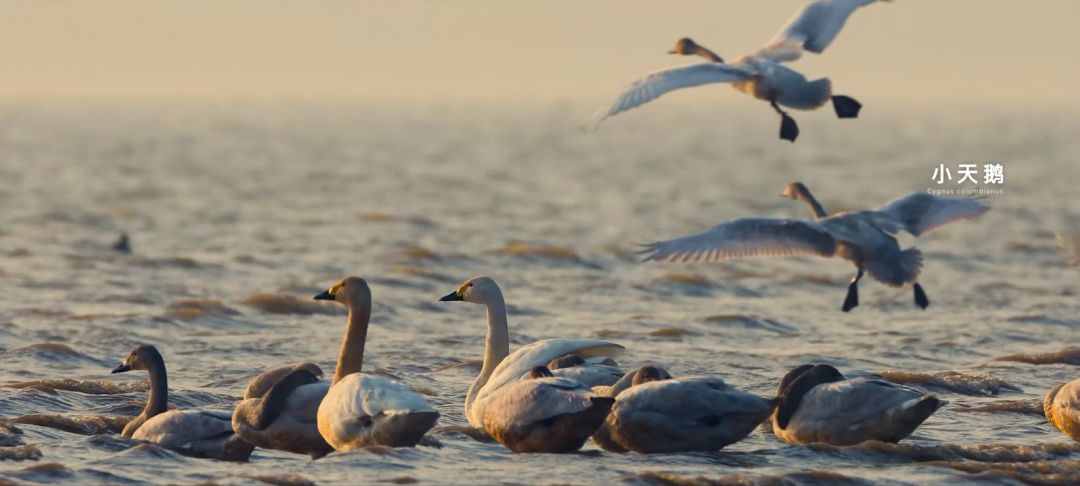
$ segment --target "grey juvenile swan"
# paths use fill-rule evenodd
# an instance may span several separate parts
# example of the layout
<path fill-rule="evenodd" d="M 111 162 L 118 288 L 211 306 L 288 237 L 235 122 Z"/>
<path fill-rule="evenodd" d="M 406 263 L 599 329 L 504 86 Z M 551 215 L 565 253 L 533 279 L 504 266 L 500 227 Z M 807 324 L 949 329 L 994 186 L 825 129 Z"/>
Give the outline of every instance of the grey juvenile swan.
<path fill-rule="evenodd" d="M 872 3 L 877 0 L 814 0 L 797 13 L 766 46 L 754 53 L 739 58 L 732 63 L 727 63 L 718 55 L 688 38 L 681 38 L 668 54 L 695 55 L 703 57 L 710 62 L 654 72 L 626 87 L 611 107 L 596 114 L 591 129 L 595 130 L 603 120 L 653 100 L 671 91 L 713 83 L 731 83 L 734 88 L 769 103 L 781 118 L 780 138 L 794 142 L 799 133 L 797 124 L 779 105 L 802 110 L 814 110 L 831 100 L 838 118 L 856 118 L 862 105 L 852 98 L 839 95 L 833 96 L 831 82 L 827 77 L 809 81 L 801 74 L 781 64 L 800 58 L 804 50 L 820 54 L 831 44 L 850 15 L 858 8 Z"/>
<path fill-rule="evenodd" d="M 113 369 L 111 373 L 121 373 L 134 370 L 147 370 L 150 378 L 150 391 L 146 406 L 140 414 L 125 425 L 121 435 L 137 440 L 154 443 L 164 447 L 199 456 L 224 460 L 247 461 L 254 447 L 233 434 L 229 415 L 199 410 L 168 410 L 167 374 L 164 361 L 157 348 L 148 344 L 134 349 L 120 366 Z"/>
<path fill-rule="evenodd" d="M 839 256 L 852 262 L 857 268 L 857 274 L 850 284 L 842 309 L 845 313 L 858 306 L 857 284 L 866 271 L 878 281 L 896 287 L 912 282 L 915 301 L 918 306 L 925 309 L 930 303 L 923 289 L 917 282 L 922 263 L 922 253 L 916 248 L 901 249 L 894 236 L 901 230 L 919 236 L 947 223 L 979 216 L 990 208 L 973 199 L 940 197 L 920 192 L 915 192 L 887 203 L 878 209 L 841 213 L 828 216 L 802 183 L 792 183 L 781 195 L 806 202 L 814 212 L 816 220 L 773 218 L 742 218 L 721 224 L 700 233 L 646 245 L 642 251 L 645 261 L 712 261 L 761 256 L 815 255 L 825 257 Z"/>
<path fill-rule="evenodd" d="M 947 403 L 931 395 L 876 378 L 862 377 L 847 379 L 834 367 L 822 364 L 814 365 L 807 364 L 795 368 L 782 379 L 778 391 L 780 402 L 772 418 L 773 432 L 780 439 L 790 444 L 825 443 L 836 445 L 851 445 L 870 440 L 897 442 L 908 436 L 931 415 Z"/>

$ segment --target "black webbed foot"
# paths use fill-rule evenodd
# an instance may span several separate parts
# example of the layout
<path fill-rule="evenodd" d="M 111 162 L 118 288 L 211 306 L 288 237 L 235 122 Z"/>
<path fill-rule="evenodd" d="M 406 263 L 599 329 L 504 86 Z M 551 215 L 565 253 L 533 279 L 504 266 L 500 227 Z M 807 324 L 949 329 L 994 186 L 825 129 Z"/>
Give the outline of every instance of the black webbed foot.
<path fill-rule="evenodd" d="M 859 302 L 857 286 L 857 282 L 852 282 L 849 286 L 847 295 L 844 302 L 842 307 L 842 311 L 847 312 L 859 305 Z"/>
<path fill-rule="evenodd" d="M 784 140 L 787 140 L 794 143 L 799 134 L 799 130 L 795 121 L 789 116 L 785 114 L 781 114 L 781 124 L 779 137 Z"/>
<path fill-rule="evenodd" d="M 919 283 L 915 283 L 913 286 L 914 298 L 916 305 L 925 310 L 929 305 L 930 303 L 927 296 Z"/>
<path fill-rule="evenodd" d="M 857 118 L 859 112 L 862 106 L 861 103 L 850 97 L 841 95 L 836 95 L 831 98 L 836 115 L 841 119 L 848 118 Z"/>

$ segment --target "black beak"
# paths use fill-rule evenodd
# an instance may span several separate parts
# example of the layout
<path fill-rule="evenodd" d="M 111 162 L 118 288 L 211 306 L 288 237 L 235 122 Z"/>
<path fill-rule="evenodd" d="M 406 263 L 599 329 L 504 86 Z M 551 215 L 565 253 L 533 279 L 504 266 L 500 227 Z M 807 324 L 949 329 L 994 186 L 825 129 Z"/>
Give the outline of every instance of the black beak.
<path fill-rule="evenodd" d="M 111 373 L 115 374 L 116 373 L 120 373 L 130 371 L 131 368 L 125 363 L 120 365 L 111 371 Z"/>
<path fill-rule="evenodd" d="M 671 54 L 676 54 L 678 53 L 674 50 L 670 50 L 666 53 Z"/>
<path fill-rule="evenodd" d="M 325 291 L 321 293 L 314 296 L 314 300 L 335 300 L 335 297 L 328 292 L 330 291 Z"/>
<path fill-rule="evenodd" d="M 463 301 L 463 299 L 456 291 L 448 294 L 440 298 L 439 301 L 447 302 L 448 301 Z"/>

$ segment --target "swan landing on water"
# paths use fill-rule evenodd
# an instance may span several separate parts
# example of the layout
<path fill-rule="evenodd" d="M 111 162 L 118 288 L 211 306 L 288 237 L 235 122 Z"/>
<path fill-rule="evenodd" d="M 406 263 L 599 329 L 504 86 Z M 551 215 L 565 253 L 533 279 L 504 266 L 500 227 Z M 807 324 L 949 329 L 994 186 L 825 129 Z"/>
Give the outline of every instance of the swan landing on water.
<path fill-rule="evenodd" d="M 862 105 L 851 97 L 833 94 L 831 81 L 827 78 L 809 81 L 800 73 L 781 64 L 801 58 L 803 50 L 820 54 L 831 44 L 851 14 L 858 8 L 875 2 L 877 0 L 814 0 L 797 13 L 779 33 L 760 50 L 727 63 L 718 55 L 689 38 L 680 39 L 668 54 L 695 55 L 705 58 L 710 62 L 653 72 L 627 86 L 610 107 L 597 113 L 589 131 L 595 130 L 606 119 L 651 101 L 674 90 L 716 83 L 731 83 L 734 88 L 754 97 L 768 102 L 781 118 L 780 138 L 794 142 L 799 134 L 798 125 L 780 106 L 801 110 L 817 109 L 831 100 L 838 118 L 857 118 Z"/>
<path fill-rule="evenodd" d="M 842 213 L 827 216 L 823 208 L 801 183 L 793 183 L 783 192 L 783 196 L 802 201 L 812 207 L 816 220 L 773 218 L 742 218 L 721 224 L 700 233 L 645 245 L 642 251 L 645 261 L 699 262 L 763 256 L 815 255 L 825 257 L 839 256 L 852 262 L 857 267 L 857 274 L 850 284 L 842 309 L 846 313 L 858 305 L 858 283 L 866 272 L 881 282 L 897 288 L 912 282 L 916 305 L 925 309 L 929 304 L 929 299 L 917 281 L 922 265 L 922 253 L 916 248 L 901 249 L 895 237 L 901 229 L 917 237 L 947 223 L 980 216 L 991 208 L 973 199 L 938 197 L 919 191 L 889 202 L 877 209 Z"/>

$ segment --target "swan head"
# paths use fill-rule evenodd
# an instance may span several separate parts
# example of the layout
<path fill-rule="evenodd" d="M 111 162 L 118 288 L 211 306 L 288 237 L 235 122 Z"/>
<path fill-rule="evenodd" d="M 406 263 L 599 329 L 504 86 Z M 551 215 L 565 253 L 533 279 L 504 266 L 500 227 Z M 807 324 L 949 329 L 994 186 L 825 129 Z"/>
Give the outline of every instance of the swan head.
<path fill-rule="evenodd" d="M 555 375 L 551 372 L 548 368 L 544 366 L 535 366 L 531 368 L 528 375 L 529 379 L 534 379 L 538 378 L 551 377 Z"/>
<path fill-rule="evenodd" d="M 788 184 L 780 194 L 783 197 L 795 200 L 798 200 L 805 195 L 808 191 L 805 185 L 800 182 L 793 182 Z"/>
<path fill-rule="evenodd" d="M 155 347 L 151 345 L 143 345 L 132 350 L 122 364 L 112 370 L 112 373 L 120 373 L 135 370 L 149 370 L 154 364 L 163 362 L 161 355 Z"/>
<path fill-rule="evenodd" d="M 632 379 L 631 386 L 636 386 L 645 383 L 670 379 L 673 377 L 665 370 L 655 366 L 644 366 L 635 371 Z"/>
<path fill-rule="evenodd" d="M 669 50 L 667 54 L 692 55 L 696 55 L 701 47 L 693 39 L 686 37 L 679 39 L 671 50 Z"/>
<path fill-rule="evenodd" d="M 484 276 L 479 276 L 470 279 L 464 282 L 454 291 L 440 298 L 439 301 L 462 301 L 472 303 L 485 305 L 491 302 L 502 299 L 502 294 L 500 289 L 492 278 Z"/>
<path fill-rule="evenodd" d="M 568 354 L 550 361 L 547 366 L 550 369 L 559 369 L 585 365 L 587 362 L 581 357 L 574 354 Z"/>
<path fill-rule="evenodd" d="M 351 276 L 343 279 L 337 283 L 331 286 L 328 290 L 314 296 L 314 300 L 328 300 L 335 301 L 350 306 L 356 304 L 370 304 L 371 298 L 370 288 L 365 280 L 356 276 Z"/>

